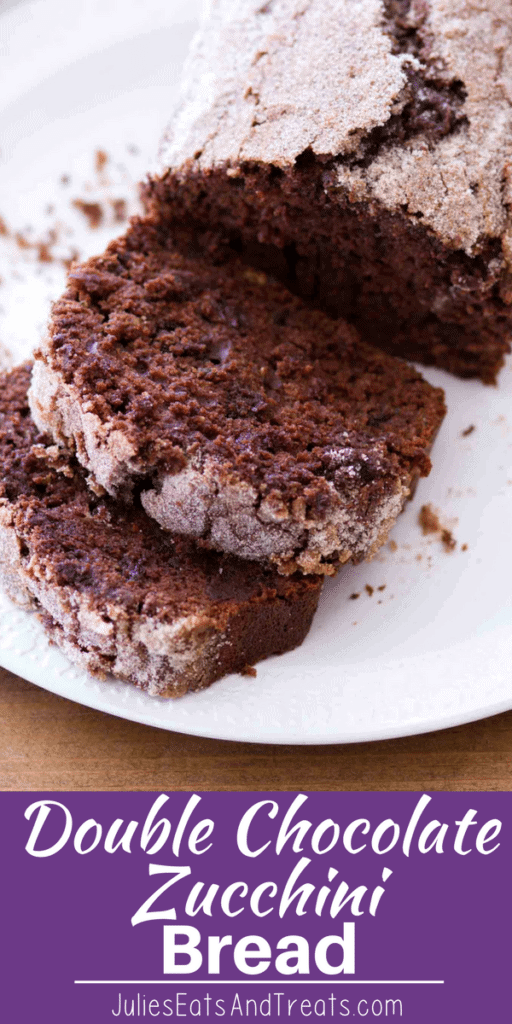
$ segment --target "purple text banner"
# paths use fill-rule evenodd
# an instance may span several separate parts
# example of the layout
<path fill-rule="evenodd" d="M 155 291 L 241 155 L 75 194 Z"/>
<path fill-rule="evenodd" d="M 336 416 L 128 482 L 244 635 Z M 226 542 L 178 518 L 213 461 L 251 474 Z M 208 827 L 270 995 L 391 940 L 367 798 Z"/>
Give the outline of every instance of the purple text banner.
<path fill-rule="evenodd" d="M 1 858 L 3 889 L 1 1019 L 13 1024 L 83 1024 L 138 1020 L 287 1021 L 399 1019 L 410 1024 L 476 1024 L 507 1019 L 509 1011 L 512 795 L 504 793 L 207 793 L 1 793 L 4 826 Z"/>

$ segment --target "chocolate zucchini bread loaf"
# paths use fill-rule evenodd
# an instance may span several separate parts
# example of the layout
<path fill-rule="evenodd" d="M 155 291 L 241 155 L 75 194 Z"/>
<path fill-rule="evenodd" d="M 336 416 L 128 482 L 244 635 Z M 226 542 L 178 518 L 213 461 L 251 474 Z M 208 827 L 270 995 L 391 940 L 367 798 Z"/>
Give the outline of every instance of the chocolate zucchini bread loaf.
<path fill-rule="evenodd" d="M 75 460 L 39 433 L 30 418 L 27 399 L 30 370 L 28 365 L 0 377 L 0 582 L 16 601 L 40 609 L 47 632 L 73 661 L 95 673 L 110 672 L 156 695 L 172 697 L 203 688 L 227 673 L 240 671 L 267 656 L 288 651 L 302 642 L 312 621 L 321 588 L 321 578 L 298 575 L 284 578 L 273 571 L 231 557 L 194 549 L 190 542 L 161 531 L 135 504 L 127 509 L 109 498 L 97 496 L 87 488 L 83 471 Z"/>
<path fill-rule="evenodd" d="M 492 383 L 509 347 L 512 297 L 512 178 L 512 7 L 507 0 L 244 0 L 210 0 L 209 13 L 189 60 L 182 99 L 161 152 L 161 173 L 145 185 L 146 208 L 187 233 L 194 229 L 212 249 L 234 248 L 246 261 L 279 276 L 294 291 L 335 316 L 341 315 L 355 323 L 366 340 L 398 354 Z"/>
<path fill-rule="evenodd" d="M 365 344 L 351 327 L 310 308 L 266 275 L 248 268 L 235 258 L 221 266 L 177 251 L 166 229 L 135 219 L 126 235 L 110 244 L 105 253 L 70 271 L 67 293 L 55 304 L 44 349 L 36 355 L 30 395 L 31 412 L 38 426 L 72 449 L 91 475 L 90 486 L 125 501 L 138 493 L 144 509 L 165 529 L 201 540 L 206 546 L 279 567 L 280 572 L 332 573 L 341 562 L 369 557 L 383 543 L 417 477 L 430 471 L 428 452 L 445 411 L 442 392 L 429 386 L 411 366 Z"/>

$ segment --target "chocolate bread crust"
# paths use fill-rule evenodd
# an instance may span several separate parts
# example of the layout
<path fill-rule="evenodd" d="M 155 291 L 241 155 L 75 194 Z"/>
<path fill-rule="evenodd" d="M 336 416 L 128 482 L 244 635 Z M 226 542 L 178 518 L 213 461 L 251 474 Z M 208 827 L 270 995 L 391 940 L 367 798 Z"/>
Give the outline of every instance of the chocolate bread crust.
<path fill-rule="evenodd" d="M 210 234 L 211 244 L 232 246 L 254 265 L 270 269 L 306 300 L 353 321 L 370 341 L 404 356 L 439 365 L 459 374 L 493 382 L 510 346 L 512 232 L 510 214 L 512 20 L 501 0 L 277 0 L 263 6 L 251 0 L 213 0 L 186 67 L 181 100 L 162 145 L 159 175 L 144 188 L 147 211 Z"/>
<path fill-rule="evenodd" d="M 135 504 L 129 509 L 110 499 L 92 494 L 75 459 L 38 432 L 30 418 L 26 394 L 32 369 L 28 364 L 3 377 L 0 383 L 0 579 L 14 600 L 39 610 L 49 634 L 73 661 L 95 673 L 111 672 L 154 695 L 172 697 L 205 687 L 229 672 L 241 671 L 265 657 L 292 649 L 302 642 L 310 626 L 321 588 L 321 580 L 299 576 L 283 578 L 273 571 L 227 556 L 196 550 L 190 542 L 163 532 Z"/>
<path fill-rule="evenodd" d="M 78 458 L 92 474 L 94 484 L 126 499 L 135 486 L 146 510 L 166 529 L 199 538 L 208 545 L 252 559 L 275 562 L 282 571 L 331 572 L 343 561 L 369 556 L 385 539 L 416 477 L 430 470 L 428 451 L 445 411 L 442 393 L 426 384 L 415 370 L 362 343 L 352 328 L 309 309 L 266 275 L 255 273 L 235 259 L 219 267 L 177 251 L 165 228 L 136 219 L 127 234 L 110 245 L 105 254 L 71 271 L 68 291 L 54 307 L 48 339 L 35 364 L 30 398 L 34 419 L 58 440 L 75 446 Z"/>

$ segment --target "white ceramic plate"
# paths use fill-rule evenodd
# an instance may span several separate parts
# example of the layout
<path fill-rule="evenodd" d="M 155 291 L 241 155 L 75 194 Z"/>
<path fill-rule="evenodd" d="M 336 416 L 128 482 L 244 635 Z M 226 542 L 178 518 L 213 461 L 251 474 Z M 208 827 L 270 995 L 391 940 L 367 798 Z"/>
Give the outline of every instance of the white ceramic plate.
<path fill-rule="evenodd" d="M 512 369 L 507 368 L 497 389 L 453 379 L 438 371 L 426 371 L 428 379 L 445 387 L 450 411 L 434 448 L 434 468 L 395 527 L 393 551 L 389 546 L 370 564 L 348 569 L 326 584 L 318 614 L 306 643 L 298 651 L 260 664 L 256 680 L 232 675 L 202 693 L 174 702 L 148 698 L 131 686 L 114 681 L 100 682 L 75 669 L 56 649 L 49 646 L 36 616 L 21 612 L 0 595 L 0 663 L 49 690 L 104 711 L 155 726 L 211 737 L 277 743 L 334 743 L 383 738 L 436 729 L 487 716 L 512 707 L 512 529 L 512 431 L 509 421 Z M 0 105 L 0 213 L 12 233 L 0 239 L 0 339 L 15 361 L 28 356 L 40 337 L 51 300 L 61 291 L 65 271 L 58 262 L 40 263 L 36 247 L 55 226 L 58 238 L 49 237 L 51 254 L 64 260 L 75 247 L 83 256 L 98 252 L 119 229 L 111 200 L 124 199 L 130 212 L 136 207 L 134 182 L 148 169 L 175 95 L 181 64 L 197 18 L 197 0 L 150 0 L 120 3 L 116 0 L 39 0 L 12 7 L 0 15 L 0 41 L 5 47 Z M 452 530 L 458 546 L 448 554 L 436 536 L 423 537 L 417 522 L 419 507 L 427 502 L 440 509 L 443 524 Z M 105 221 L 93 231 L 72 201 L 100 202 Z M 30 247 L 20 248 L 11 235 L 19 230 Z M 108 153 L 108 163 L 98 169 L 95 151 Z"/>

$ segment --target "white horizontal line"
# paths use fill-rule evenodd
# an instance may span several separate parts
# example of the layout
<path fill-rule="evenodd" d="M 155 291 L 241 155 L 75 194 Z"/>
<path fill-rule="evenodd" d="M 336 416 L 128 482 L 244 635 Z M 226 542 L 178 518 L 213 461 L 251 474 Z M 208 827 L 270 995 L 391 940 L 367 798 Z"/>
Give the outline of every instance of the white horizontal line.
<path fill-rule="evenodd" d="M 278 979 L 258 980 L 247 979 L 237 980 L 181 979 L 133 980 L 75 980 L 73 984 L 82 985 L 148 985 L 175 984 L 186 985 L 190 984 L 201 985 L 215 985 L 220 984 L 231 985 L 258 984 L 270 987 L 280 985 L 316 984 L 333 985 L 337 984 L 348 985 L 384 985 L 388 984 L 425 985 L 444 984 L 444 980 L 352 980 L 338 979 L 326 980 L 322 979 L 294 980 L 282 980 Z"/>

